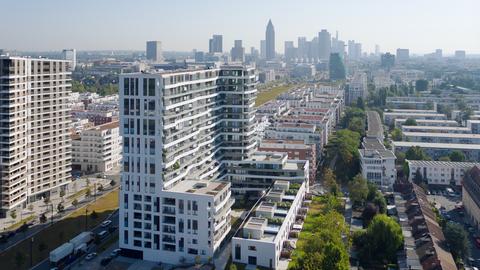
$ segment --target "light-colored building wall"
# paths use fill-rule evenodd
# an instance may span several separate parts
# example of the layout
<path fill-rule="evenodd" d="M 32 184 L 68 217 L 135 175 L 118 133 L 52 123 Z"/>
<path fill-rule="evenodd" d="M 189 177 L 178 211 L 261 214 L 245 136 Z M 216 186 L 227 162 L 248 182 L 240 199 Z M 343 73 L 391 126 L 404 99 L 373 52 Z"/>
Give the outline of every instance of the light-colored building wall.
<path fill-rule="evenodd" d="M 480 165 L 480 163 L 462 162 L 434 161 L 423 161 L 407 160 L 409 168 L 409 179 L 411 182 L 419 171 L 422 177 L 428 184 L 437 185 L 449 185 L 453 184 L 459 186 L 461 185 L 464 176 L 466 172 L 475 166 Z"/>

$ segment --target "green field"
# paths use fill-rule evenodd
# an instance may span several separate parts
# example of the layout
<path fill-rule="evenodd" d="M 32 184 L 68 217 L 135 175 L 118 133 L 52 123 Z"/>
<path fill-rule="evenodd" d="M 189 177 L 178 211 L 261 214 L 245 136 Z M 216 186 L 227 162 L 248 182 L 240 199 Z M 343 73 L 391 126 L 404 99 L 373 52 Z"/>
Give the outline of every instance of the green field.
<path fill-rule="evenodd" d="M 88 216 L 88 230 L 99 224 L 110 214 L 118 208 L 118 189 L 100 198 L 95 202 L 83 207 L 79 208 L 71 214 L 63 219 L 46 228 L 34 236 L 33 249 L 33 265 L 37 264 L 49 256 L 50 251 L 56 248 L 62 244 L 85 230 L 85 208 L 87 208 L 89 216 L 94 210 L 99 216 L 94 219 Z M 0 254 L 0 260 L 2 263 L 2 269 L 14 269 L 18 270 L 30 268 L 30 239 L 26 239 L 15 246 Z"/>
<path fill-rule="evenodd" d="M 276 98 L 276 97 L 290 89 L 292 85 L 280 85 L 282 86 L 278 86 L 270 88 L 266 90 L 264 90 L 258 93 L 255 105 L 257 107 L 267 102 Z"/>

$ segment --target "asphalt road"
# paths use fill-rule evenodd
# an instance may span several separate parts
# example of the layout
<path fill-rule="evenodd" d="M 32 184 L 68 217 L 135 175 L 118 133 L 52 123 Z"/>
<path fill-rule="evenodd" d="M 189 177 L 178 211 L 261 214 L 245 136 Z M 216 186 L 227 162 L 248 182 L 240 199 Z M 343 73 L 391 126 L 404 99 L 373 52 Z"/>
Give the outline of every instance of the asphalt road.
<path fill-rule="evenodd" d="M 34 270 L 47 270 L 51 269 L 50 263 L 48 258 L 43 261 L 32 268 Z M 112 221 L 112 223 L 109 227 L 113 226 L 118 227 L 119 217 L 119 212 L 117 209 L 108 219 Z M 67 267 L 65 269 L 69 269 L 81 262 L 84 262 L 84 255 L 75 261 Z M 91 231 L 97 234 L 104 230 L 109 230 L 106 228 L 104 228 L 99 225 Z M 89 252 L 96 252 L 97 248 L 95 244 L 91 244 L 89 247 Z M 102 243 L 108 240 L 112 235 L 110 234 L 109 233 L 108 237 L 103 238 L 100 243 Z M 118 233 L 118 230 L 112 233 L 114 234 Z M 88 268 L 83 268 L 86 269 L 90 269 Z"/>

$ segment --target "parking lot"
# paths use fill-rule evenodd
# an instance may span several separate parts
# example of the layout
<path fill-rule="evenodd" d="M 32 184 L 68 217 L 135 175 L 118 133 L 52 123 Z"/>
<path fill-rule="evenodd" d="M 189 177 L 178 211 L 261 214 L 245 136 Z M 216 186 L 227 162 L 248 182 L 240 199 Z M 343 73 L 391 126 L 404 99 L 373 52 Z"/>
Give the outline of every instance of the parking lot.
<path fill-rule="evenodd" d="M 431 190 L 428 199 L 431 203 L 435 203 L 436 207 L 440 209 L 441 214 L 446 220 L 450 222 L 454 222 L 462 225 L 468 233 L 469 237 L 471 252 L 471 256 L 467 263 L 472 266 L 480 267 L 480 248 L 477 247 L 475 243 L 475 237 L 480 236 L 480 232 L 474 228 L 470 226 L 464 212 L 461 202 L 461 194 L 458 193 L 452 196 L 448 195 L 446 191 L 441 192 L 438 190 Z"/>

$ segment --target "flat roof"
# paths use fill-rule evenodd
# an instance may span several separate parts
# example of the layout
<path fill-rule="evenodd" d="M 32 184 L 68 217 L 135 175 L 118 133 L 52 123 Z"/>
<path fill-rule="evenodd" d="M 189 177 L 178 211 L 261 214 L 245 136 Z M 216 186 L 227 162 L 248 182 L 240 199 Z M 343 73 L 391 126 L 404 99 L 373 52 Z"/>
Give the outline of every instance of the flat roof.
<path fill-rule="evenodd" d="M 197 194 L 216 196 L 218 193 L 228 187 L 229 183 L 228 182 L 216 181 L 191 180 L 190 180 L 181 181 L 167 191 L 172 192 L 177 192 Z"/>
<path fill-rule="evenodd" d="M 471 129 L 467 127 L 457 126 L 418 126 L 412 126 L 402 125 L 402 128 L 414 129 L 429 130 L 456 130 L 461 131 L 465 130 L 466 131 L 470 131 Z"/>
<path fill-rule="evenodd" d="M 480 134 L 460 133 L 442 133 L 424 132 L 403 132 L 403 135 L 408 137 L 412 136 L 425 137 L 433 137 L 452 138 L 463 138 L 480 139 Z"/>
<path fill-rule="evenodd" d="M 452 149 L 473 150 L 480 150 L 480 144 L 462 144 L 440 143 L 436 143 L 416 142 L 415 142 L 393 141 L 392 144 L 396 147 L 409 147 L 418 146 L 422 148 L 437 148 Z"/>
<path fill-rule="evenodd" d="M 480 163 L 470 162 L 462 162 L 442 161 L 436 161 L 416 160 L 406 160 L 408 163 L 413 165 L 414 166 L 436 166 L 440 167 L 457 168 L 470 168 L 476 166 L 480 166 Z"/>
<path fill-rule="evenodd" d="M 373 111 L 367 111 L 367 125 L 368 123 L 367 132 L 367 137 L 382 137 L 384 136 L 384 132 L 382 122 L 378 113 L 379 112 Z"/>
<path fill-rule="evenodd" d="M 446 119 L 446 115 L 445 114 L 433 113 L 419 113 L 401 112 L 384 112 L 384 117 L 385 115 L 389 115 L 396 116 L 394 115 L 409 116 L 428 116 L 445 117 Z"/>

